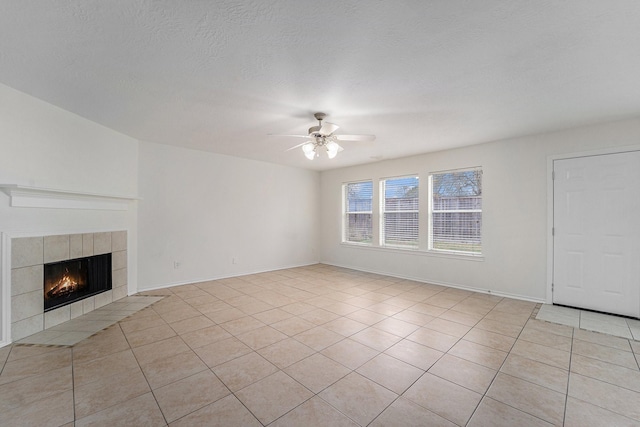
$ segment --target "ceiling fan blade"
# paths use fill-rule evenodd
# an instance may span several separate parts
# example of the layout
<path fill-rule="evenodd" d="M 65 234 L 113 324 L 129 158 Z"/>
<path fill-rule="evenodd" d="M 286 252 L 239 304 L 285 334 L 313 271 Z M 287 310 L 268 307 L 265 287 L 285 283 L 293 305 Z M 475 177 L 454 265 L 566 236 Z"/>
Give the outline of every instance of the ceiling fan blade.
<path fill-rule="evenodd" d="M 333 135 L 340 141 L 362 141 L 366 142 L 368 141 L 372 141 L 376 139 L 376 135 Z"/>
<path fill-rule="evenodd" d="M 287 152 L 285 151 L 290 151 L 300 147 L 310 142 L 311 141 L 308 141 L 301 143 L 294 146 L 284 151 Z"/>
<path fill-rule="evenodd" d="M 300 135 L 282 134 L 270 134 L 267 136 L 276 137 L 288 137 L 305 138 L 309 138 L 309 135 Z"/>
<path fill-rule="evenodd" d="M 322 135 L 329 135 L 336 131 L 339 127 L 339 126 L 332 123 L 326 122 L 324 122 L 318 132 Z"/>

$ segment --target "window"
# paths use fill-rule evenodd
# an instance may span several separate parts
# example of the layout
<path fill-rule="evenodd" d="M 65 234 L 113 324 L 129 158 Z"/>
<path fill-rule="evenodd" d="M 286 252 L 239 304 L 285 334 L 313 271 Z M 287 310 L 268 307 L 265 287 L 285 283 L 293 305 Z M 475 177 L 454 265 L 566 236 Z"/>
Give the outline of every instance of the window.
<path fill-rule="evenodd" d="M 381 242 L 387 246 L 393 246 L 414 248 L 418 248 L 419 196 L 419 181 L 417 176 L 410 176 L 383 180 L 381 184 L 382 204 L 381 208 L 382 214 L 382 222 L 381 227 L 382 233 Z"/>
<path fill-rule="evenodd" d="M 372 244 L 372 206 L 373 186 L 372 181 L 363 181 L 365 182 L 348 183 L 343 186 L 344 192 L 344 234 L 343 241 L 350 242 L 368 244 Z"/>
<path fill-rule="evenodd" d="M 481 254 L 482 202 L 482 170 L 478 168 L 467 170 L 435 173 L 430 176 L 431 190 L 431 212 L 429 249 L 433 250 L 450 251 L 477 254 Z"/>

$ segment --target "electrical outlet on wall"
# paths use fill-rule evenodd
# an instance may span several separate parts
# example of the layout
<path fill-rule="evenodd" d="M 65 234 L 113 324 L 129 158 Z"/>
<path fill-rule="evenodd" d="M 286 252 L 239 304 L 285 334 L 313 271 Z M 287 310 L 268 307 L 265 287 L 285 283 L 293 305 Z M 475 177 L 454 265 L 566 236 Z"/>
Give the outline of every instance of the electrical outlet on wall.
<path fill-rule="evenodd" d="M 181 262 L 177 261 L 174 261 L 174 269 L 179 269 L 181 265 Z"/>
<path fill-rule="evenodd" d="M 239 264 L 239 259 L 236 257 L 232 257 L 231 263 L 234 264 Z"/>

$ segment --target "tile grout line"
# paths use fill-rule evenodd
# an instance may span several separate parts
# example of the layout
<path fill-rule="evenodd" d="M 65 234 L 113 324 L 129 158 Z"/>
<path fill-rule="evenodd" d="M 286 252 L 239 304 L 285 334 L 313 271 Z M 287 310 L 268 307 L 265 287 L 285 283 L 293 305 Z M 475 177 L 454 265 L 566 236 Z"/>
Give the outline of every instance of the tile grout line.
<path fill-rule="evenodd" d="M 566 422 L 566 419 L 568 406 L 569 392 L 571 380 L 572 370 L 571 371 L 573 360 L 573 349 L 575 334 L 575 326 L 572 330 L 571 343 L 570 350 L 571 348 L 569 359 L 569 369 L 565 394 L 565 402 L 563 414 L 563 426 Z"/>
<path fill-rule="evenodd" d="M 476 406 L 469 417 L 469 418 L 465 424 L 466 425 L 468 425 L 471 420 L 472 420 L 480 405 L 485 398 L 491 398 L 486 395 L 494 383 L 496 379 L 508 357 L 511 352 L 511 350 L 517 341 L 518 338 L 522 332 L 522 331 L 526 325 L 526 323 L 525 323 L 517 337 L 516 336 L 513 344 L 512 344 L 503 361 L 500 366 L 496 371 L 496 372 L 491 381 L 482 395 Z M 493 309 L 487 314 L 487 315 L 493 311 Z M 486 314 L 483 318 L 484 319 L 486 318 Z M 517 411 L 517 408 L 513 408 L 516 409 Z"/>
<path fill-rule="evenodd" d="M 166 425 L 168 425 L 167 419 L 164 413 L 161 408 L 159 403 L 154 393 L 148 378 L 141 366 L 137 356 L 136 355 L 126 334 L 125 334 L 120 322 L 118 322 L 118 327 L 123 336 L 126 341 L 129 348 L 136 362 L 138 368 L 143 376 L 151 394 L 164 420 Z M 147 393 L 144 393 L 139 396 L 133 397 L 136 398 L 141 396 Z M 115 404 L 111 407 L 116 406 Z"/>
<path fill-rule="evenodd" d="M 496 400 L 486 394 L 490 390 L 502 368 L 506 362 L 507 359 L 511 353 L 511 351 L 515 345 L 527 324 L 532 318 L 533 314 L 536 310 L 534 309 L 531 314 L 524 326 L 522 328 L 515 340 L 501 365 L 497 370 L 495 375 L 491 382 L 485 391 L 481 399 L 478 403 L 472 414 L 465 425 L 469 425 L 468 424 L 479 407 L 480 403 L 486 398 Z M 544 422 L 550 423 L 550 422 L 535 415 L 513 406 L 507 403 L 495 400 L 500 403 L 508 406 L 512 408 L 517 411 L 525 413 L 531 416 Z M 532 384 L 539 385 L 523 379 L 517 377 L 513 377 Z M 507 374 L 503 373 L 503 375 L 514 376 Z M 566 395 L 565 397 L 565 407 L 566 405 Z"/>

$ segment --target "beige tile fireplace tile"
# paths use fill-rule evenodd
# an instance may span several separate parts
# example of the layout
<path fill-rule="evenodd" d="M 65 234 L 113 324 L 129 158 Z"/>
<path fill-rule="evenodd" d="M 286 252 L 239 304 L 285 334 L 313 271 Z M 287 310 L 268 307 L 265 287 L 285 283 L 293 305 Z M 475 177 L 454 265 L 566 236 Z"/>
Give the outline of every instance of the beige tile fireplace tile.
<path fill-rule="evenodd" d="M 114 302 L 119 300 L 127 296 L 128 290 L 127 286 L 120 286 L 122 287 L 114 288 L 112 290 L 113 300 Z"/>
<path fill-rule="evenodd" d="M 127 267 L 127 252 L 126 250 L 124 251 L 117 251 L 112 253 L 112 270 L 117 270 L 122 269 Z"/>
<path fill-rule="evenodd" d="M 70 244 L 69 253 L 70 259 L 73 259 L 83 257 L 83 249 L 82 234 L 73 234 L 69 236 L 69 246 Z"/>
<path fill-rule="evenodd" d="M 95 300 L 94 296 L 92 296 L 83 300 L 82 299 L 83 307 L 83 313 L 86 314 L 94 310 L 95 308 Z"/>
<path fill-rule="evenodd" d="M 71 319 L 70 314 L 70 306 L 68 305 L 54 310 L 49 311 L 44 314 L 44 328 L 47 329 L 60 324 Z"/>
<path fill-rule="evenodd" d="M 83 340 L 88 338 L 96 332 L 65 332 L 65 333 L 49 341 L 47 344 L 51 345 L 68 346 L 72 346 Z"/>
<path fill-rule="evenodd" d="M 23 238 L 15 238 L 11 239 L 11 245 L 12 249 L 11 256 L 11 267 L 14 268 L 43 264 L 43 237 L 27 237 Z"/>
<path fill-rule="evenodd" d="M 39 290 L 41 291 L 43 287 L 43 283 L 44 271 L 42 263 L 41 265 L 32 266 L 20 268 L 15 268 L 11 270 L 11 295 L 13 296 L 21 294 Z"/>
<path fill-rule="evenodd" d="M 94 255 L 94 237 L 93 233 L 89 233 L 87 234 L 83 234 L 82 236 L 83 248 L 83 253 L 82 251 L 83 256 L 90 256 Z"/>
<path fill-rule="evenodd" d="M 127 230 L 117 231 L 111 233 L 111 247 L 112 251 L 127 251 Z"/>
<path fill-rule="evenodd" d="M 12 340 L 16 341 L 28 336 L 34 334 L 43 330 L 44 324 L 44 318 L 43 314 L 41 314 L 19 321 L 13 322 L 11 326 L 12 336 Z"/>
<path fill-rule="evenodd" d="M 94 255 L 104 254 L 107 253 L 112 252 L 112 232 L 104 232 L 102 233 L 94 233 L 93 238 L 93 247 Z"/>
<path fill-rule="evenodd" d="M 94 305 L 95 309 L 99 308 L 111 303 L 113 301 L 112 290 L 111 290 L 95 295 L 94 300 L 95 301 Z"/>
<path fill-rule="evenodd" d="M 122 268 L 124 269 L 114 270 L 112 273 L 112 284 L 113 288 L 124 286 L 127 284 L 127 268 Z"/>
<path fill-rule="evenodd" d="M 42 290 L 38 290 L 12 297 L 12 309 L 11 313 L 12 317 L 12 322 L 20 321 L 43 313 L 44 309 L 43 293 Z"/>
<path fill-rule="evenodd" d="M 51 341 L 56 339 L 65 334 L 65 332 L 48 330 L 44 330 L 31 335 L 30 335 L 18 341 L 18 343 L 39 344 L 45 344 L 49 345 Z"/>
<path fill-rule="evenodd" d="M 82 301 L 80 301 L 70 304 L 70 318 L 73 319 L 82 315 L 83 315 L 83 305 Z"/>
<path fill-rule="evenodd" d="M 47 263 L 65 260 L 69 260 L 70 248 L 70 242 L 69 235 L 55 235 L 53 236 L 44 236 L 44 263 Z"/>
<path fill-rule="evenodd" d="M 49 330 L 54 330 L 68 332 L 88 332 L 95 333 L 112 325 L 117 322 L 110 320 L 94 320 L 83 318 L 77 318 L 71 321 L 65 322 L 51 328 Z"/>

